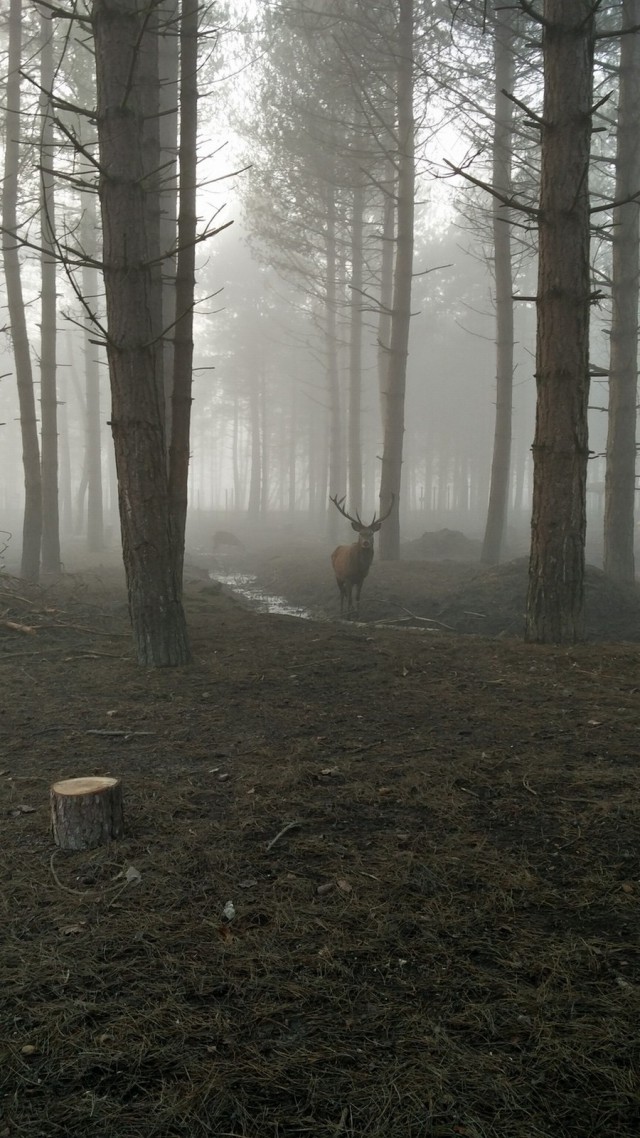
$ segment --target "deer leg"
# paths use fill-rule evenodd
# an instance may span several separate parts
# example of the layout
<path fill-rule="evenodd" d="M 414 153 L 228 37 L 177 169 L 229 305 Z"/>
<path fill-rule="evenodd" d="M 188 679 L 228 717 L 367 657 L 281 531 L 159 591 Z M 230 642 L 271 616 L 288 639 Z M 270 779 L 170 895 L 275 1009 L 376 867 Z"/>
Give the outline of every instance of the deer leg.
<path fill-rule="evenodd" d="M 356 586 L 356 593 L 355 614 L 357 618 L 359 615 L 359 605 L 360 597 L 362 586 L 362 582 L 358 582 Z"/>

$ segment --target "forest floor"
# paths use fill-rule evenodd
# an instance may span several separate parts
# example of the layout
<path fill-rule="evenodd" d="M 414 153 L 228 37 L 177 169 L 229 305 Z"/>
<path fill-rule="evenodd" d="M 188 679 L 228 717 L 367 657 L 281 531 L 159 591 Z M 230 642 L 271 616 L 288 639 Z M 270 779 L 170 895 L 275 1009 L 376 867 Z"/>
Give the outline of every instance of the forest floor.
<path fill-rule="evenodd" d="M 0 1138 L 211 1138 L 636 1138 L 640 1130 L 640 744 L 640 606 L 636 593 L 621 594 L 591 570 L 587 590 L 589 642 L 570 648 L 525 645 L 520 638 L 527 568 L 520 561 L 489 572 L 455 559 L 375 564 L 363 591 L 360 623 L 338 620 L 338 597 L 325 555 L 301 546 L 285 556 L 265 550 L 249 564 L 223 567 L 226 576 L 255 571 L 266 588 L 314 610 L 310 619 L 259 612 L 207 577 L 206 557 L 195 558 L 188 573 L 187 605 L 195 662 L 188 669 L 144 671 L 134 662 L 122 576 L 112 568 L 94 568 L 40 588 L 0 575 Z M 55 850 L 49 831 L 48 786 L 57 779 L 90 774 L 118 776 L 124 782 L 126 838 L 86 853 Z"/>

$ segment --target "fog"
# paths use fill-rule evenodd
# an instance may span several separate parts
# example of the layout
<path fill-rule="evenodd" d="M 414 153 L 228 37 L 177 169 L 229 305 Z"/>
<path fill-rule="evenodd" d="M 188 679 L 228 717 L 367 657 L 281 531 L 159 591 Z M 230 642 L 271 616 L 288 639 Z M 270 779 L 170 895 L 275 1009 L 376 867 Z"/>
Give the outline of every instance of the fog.
<path fill-rule="evenodd" d="M 283 63 L 277 44 L 258 53 L 253 10 L 243 9 L 248 24 L 231 17 L 212 51 L 207 47 L 200 108 L 200 184 L 198 210 L 202 225 L 212 215 L 231 226 L 198 248 L 188 539 L 191 550 L 204 550 L 220 525 L 264 541 L 281 528 L 323 541 L 329 540 L 339 522 L 329 504 L 329 494 L 349 495 L 347 455 L 353 317 L 352 252 L 345 186 L 335 271 L 335 348 L 342 436 L 341 485 L 332 484 L 325 283 L 319 249 L 325 220 L 316 214 L 313 186 L 322 197 L 324 157 L 317 154 L 322 125 L 293 144 L 287 136 L 303 111 L 264 103 Z M 478 35 L 482 51 L 489 50 L 476 28 L 442 51 L 440 92 L 438 75 L 415 85 L 416 147 L 415 234 L 400 514 L 402 542 L 445 527 L 481 540 L 486 522 L 495 429 L 496 363 L 493 255 L 489 222 L 490 196 L 445 166 L 446 157 L 475 156 L 474 175 L 490 180 L 491 74 L 482 87 L 464 62 L 465 36 Z M 62 266 L 58 273 L 57 357 L 60 527 L 63 565 L 71 570 L 86 548 L 88 452 L 86 372 L 87 352 L 99 363 L 101 467 L 105 549 L 118 550 L 118 499 L 109 422 L 110 394 L 105 354 L 95 341 L 87 345 L 82 310 Z M 375 200 L 376 170 L 365 178 L 363 282 L 360 287 L 361 377 L 362 517 L 378 512 L 383 436 L 378 369 L 381 204 Z M 535 423 L 535 303 L 528 299 L 515 304 L 513 413 L 509 504 L 503 558 L 527 551 L 532 487 L 531 447 Z M 18 406 L 10 332 L 5 329 L 0 366 L 0 514 L 5 565 L 15 568 L 19 560 L 24 488 Z M 588 556 L 598 563 L 602 541 L 607 384 L 598 378 L 592 384 L 588 502 Z M 40 357 L 40 280 L 35 255 L 26 247 L 21 254 L 30 350 L 38 399 Z M 536 292 L 535 240 L 527 235 L 514 254 L 514 293 L 528 298 Z M 592 326 L 592 360 L 606 369 L 608 314 L 606 298 Z M 341 142 L 339 160 L 364 169 L 360 134 L 350 153 L 348 139 Z M 535 197 L 535 155 L 527 142 L 528 172 L 517 171 Z M 522 81 L 531 101 L 540 100 L 542 77 L 527 75 Z M 67 187 L 59 187 L 61 215 L 76 209 Z M 347 60 L 335 87 L 357 88 Z M 296 249 L 302 222 L 311 236 L 308 247 Z M 457 67 L 457 94 L 450 98 L 450 77 Z M 593 249 L 607 271 L 607 248 Z M 334 115 L 329 95 L 319 119 Z M 91 303 L 101 313 L 104 301 L 98 296 Z M 290 219 L 279 211 L 290 201 Z M 299 198 L 309 193 L 308 212 Z"/>

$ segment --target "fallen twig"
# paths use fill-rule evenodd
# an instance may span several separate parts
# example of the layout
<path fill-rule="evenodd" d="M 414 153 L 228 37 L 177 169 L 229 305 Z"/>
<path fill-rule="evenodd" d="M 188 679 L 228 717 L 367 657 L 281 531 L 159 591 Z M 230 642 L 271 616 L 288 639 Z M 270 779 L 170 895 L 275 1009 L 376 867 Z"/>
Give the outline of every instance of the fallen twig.
<path fill-rule="evenodd" d="M 282 830 L 269 842 L 268 842 L 266 847 L 267 851 L 271 850 L 282 837 L 291 830 L 302 826 L 302 822 L 298 821 L 292 821 L 284 826 Z"/>
<path fill-rule="evenodd" d="M 17 601 L 28 605 L 33 606 L 37 603 L 41 603 L 40 598 L 37 602 L 6 589 L 0 589 L 0 595 L 12 601 Z"/>
<path fill-rule="evenodd" d="M 438 620 L 434 618 L 424 617 L 416 615 L 404 606 L 398 606 L 413 619 L 419 621 L 438 625 L 451 631 L 455 631 L 454 627 Z"/>
<path fill-rule="evenodd" d="M 10 630 L 30 635 L 35 635 L 36 631 L 35 627 L 8 620 L 3 620 L 0 622 L 4 628 L 5 627 Z"/>

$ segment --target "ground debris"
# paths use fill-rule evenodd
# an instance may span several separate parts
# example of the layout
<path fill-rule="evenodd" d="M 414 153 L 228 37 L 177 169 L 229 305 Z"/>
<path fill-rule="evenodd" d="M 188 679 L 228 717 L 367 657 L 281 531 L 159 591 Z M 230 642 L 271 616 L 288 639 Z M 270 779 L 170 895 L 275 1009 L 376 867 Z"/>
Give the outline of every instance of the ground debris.
<path fill-rule="evenodd" d="M 640 681 L 636 646 L 618 643 L 553 648 L 458 634 L 412 636 L 365 626 L 344 632 L 334 621 L 304 622 L 252 612 L 222 594 L 203 597 L 187 595 L 195 662 L 187 669 L 145 670 L 120 655 L 84 665 L 41 651 L 3 667 L 2 747 L 13 777 L 0 779 L 3 879 L 0 894 L 0 1017 L 4 1030 L 3 1123 L 10 1133 L 84 1138 L 98 1128 L 102 1138 L 207 1138 L 224 1134 L 253 1138 L 524 1138 L 637 1138 L 640 984 L 637 912 L 640 893 L 640 773 L 637 757 Z M 52 856 L 46 809 L 48 785 L 79 770 L 122 779 L 127 803 L 127 833 L 110 846 Z M 71 620 L 128 635 L 125 593 L 87 580 Z M 129 746 L 86 736 L 86 722 L 102 723 L 115 707 L 121 722 L 154 737 Z M 51 591 L 46 602 L 70 610 L 69 596 Z M 412 612 L 428 612 L 425 601 L 405 600 Z M 400 592 L 403 574 L 385 578 Z M 231 897 L 235 916 L 223 917 Z"/>

